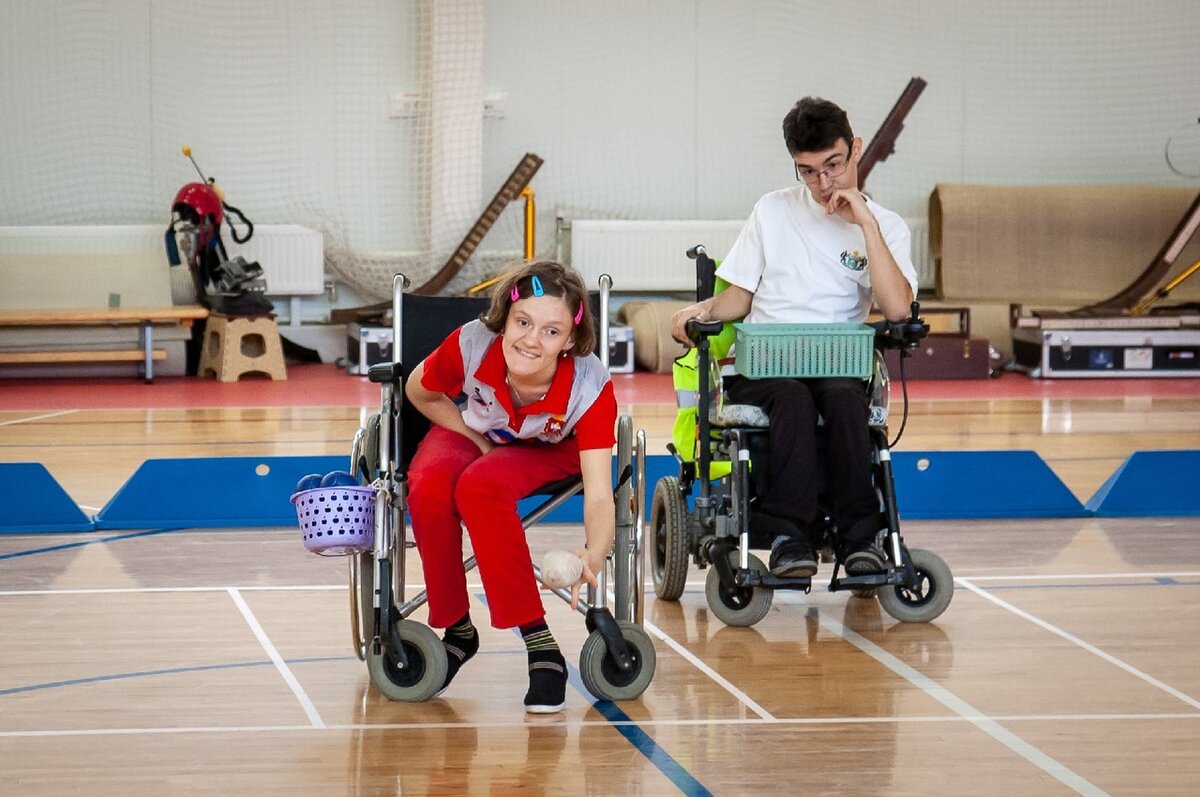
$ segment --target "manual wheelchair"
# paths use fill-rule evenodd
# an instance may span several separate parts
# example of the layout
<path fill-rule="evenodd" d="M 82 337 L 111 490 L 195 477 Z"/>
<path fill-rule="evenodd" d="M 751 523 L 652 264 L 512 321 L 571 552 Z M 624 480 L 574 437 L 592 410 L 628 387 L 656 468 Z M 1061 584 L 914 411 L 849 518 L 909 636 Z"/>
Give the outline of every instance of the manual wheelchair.
<path fill-rule="evenodd" d="M 371 680 L 389 700 L 424 701 L 441 690 L 448 671 L 444 644 L 430 627 L 408 618 L 428 600 L 424 591 L 405 601 L 405 555 L 413 545 L 406 525 L 407 467 L 428 422 L 404 400 L 404 383 L 410 371 L 452 330 L 486 310 L 487 300 L 403 295 L 409 281 L 399 273 L 393 279 L 392 361 L 371 366 L 367 377 L 381 388 L 380 408 L 355 435 L 351 453 L 351 471 L 361 483 L 374 487 L 374 548 L 349 557 L 350 613 L 354 651 L 367 665 Z M 617 432 L 616 538 L 605 568 L 598 575 L 599 589 L 589 586 L 578 605 L 590 634 L 583 644 L 578 667 L 584 685 L 596 698 L 611 700 L 635 699 L 647 688 L 655 670 L 657 654 L 643 627 L 642 540 L 645 472 L 645 435 L 640 429 L 635 438 L 630 417 L 620 417 Z M 545 500 L 521 519 L 526 531 L 582 489 L 582 480 L 576 476 L 541 487 L 534 494 Z M 602 360 L 606 359 L 608 295 L 612 279 L 601 277 L 598 314 Z M 556 595 L 569 603 L 570 589 L 552 589 Z M 468 571 L 476 565 L 473 555 L 463 563 Z M 533 568 L 540 584 L 542 575 L 536 564 Z M 607 608 L 611 589 L 614 610 Z"/>
<path fill-rule="evenodd" d="M 764 485 L 766 467 L 754 467 L 766 454 L 769 420 L 763 410 L 749 405 L 724 405 L 711 345 L 713 337 L 729 331 L 723 322 L 690 322 L 686 326 L 697 353 L 696 430 L 694 455 L 680 450 L 679 437 L 667 447 L 679 464 L 679 475 L 660 477 L 654 489 L 651 506 L 649 555 L 655 592 L 660 599 L 677 601 L 684 591 L 690 561 L 707 570 L 705 596 L 712 613 L 729 626 L 753 626 L 769 612 L 775 589 L 810 591 L 812 577 L 786 578 L 774 576 L 750 549 L 769 547 L 770 541 L 750 529 L 750 507 Z M 930 551 L 906 546 L 901 536 L 888 437 L 890 383 L 883 351 L 897 349 L 903 386 L 903 360 L 928 332 L 928 327 L 919 317 L 919 305 L 914 301 L 908 320 L 873 323 L 871 377 L 863 383 L 870 396 L 869 438 L 871 442 L 873 483 L 879 500 L 881 526 L 875 542 L 885 561 L 885 572 L 867 575 L 844 575 L 837 551 L 837 530 L 825 511 L 818 530 L 809 530 L 811 546 L 823 562 L 834 562 L 829 591 L 849 590 L 859 597 L 877 596 L 886 613 L 903 622 L 928 622 L 939 616 L 949 605 L 954 588 L 952 573 L 942 559 Z M 688 257 L 697 261 L 697 302 L 713 295 L 716 264 L 699 245 L 688 251 Z M 777 373 L 781 376 L 809 376 L 801 373 Z"/>

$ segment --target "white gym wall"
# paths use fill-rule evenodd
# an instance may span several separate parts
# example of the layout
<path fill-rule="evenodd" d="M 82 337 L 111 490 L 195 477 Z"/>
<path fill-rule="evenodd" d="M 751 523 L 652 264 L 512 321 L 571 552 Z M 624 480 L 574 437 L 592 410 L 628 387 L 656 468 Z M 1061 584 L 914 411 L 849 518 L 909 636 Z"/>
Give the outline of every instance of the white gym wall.
<path fill-rule="evenodd" d="M 936 182 L 1189 184 L 1163 162 L 1168 135 L 1200 116 L 1200 3 L 1190 0 L 1127 3 L 1090 0 L 930 0 L 838 3 L 779 0 L 450 0 L 210 0 L 201 4 L 179 0 L 0 0 L 0 225 L 167 224 L 171 197 L 196 174 L 178 149 L 188 143 L 204 171 L 219 178 L 229 200 L 257 223 L 298 223 L 320 228 L 336 243 L 362 253 L 418 252 L 429 247 L 430 152 L 444 169 L 460 145 L 466 174 L 443 177 L 467 202 L 456 214 L 463 231 L 526 151 L 546 159 L 534 181 L 539 211 L 539 253 L 552 253 L 556 209 L 578 218 L 729 219 L 744 217 L 759 194 L 794 181 L 780 134 L 780 119 L 798 95 L 819 93 L 843 104 L 862 137 L 869 138 L 913 74 L 930 82 L 898 140 L 896 154 L 871 175 L 873 195 L 907 217 L 921 217 Z M 396 112 L 391 96 L 421 90 L 432 75 L 496 100 L 479 125 L 458 124 L 466 138 L 432 143 L 422 122 Z M 483 244 L 485 250 L 520 251 L 521 213 L 512 206 Z M 429 24 L 432 11 L 443 27 L 461 12 L 462 41 Z"/>

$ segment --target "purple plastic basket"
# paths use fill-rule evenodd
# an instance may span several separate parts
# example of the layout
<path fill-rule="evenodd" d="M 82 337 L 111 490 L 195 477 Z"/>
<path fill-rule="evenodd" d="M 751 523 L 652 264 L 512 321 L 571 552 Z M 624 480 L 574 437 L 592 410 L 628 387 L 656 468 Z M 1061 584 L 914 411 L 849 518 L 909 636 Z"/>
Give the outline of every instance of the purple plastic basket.
<path fill-rule="evenodd" d="M 311 489 L 293 494 L 290 500 L 296 509 L 305 547 L 308 551 L 325 556 L 339 556 L 361 553 L 372 549 L 374 541 L 374 489 L 369 486 L 344 486 Z"/>

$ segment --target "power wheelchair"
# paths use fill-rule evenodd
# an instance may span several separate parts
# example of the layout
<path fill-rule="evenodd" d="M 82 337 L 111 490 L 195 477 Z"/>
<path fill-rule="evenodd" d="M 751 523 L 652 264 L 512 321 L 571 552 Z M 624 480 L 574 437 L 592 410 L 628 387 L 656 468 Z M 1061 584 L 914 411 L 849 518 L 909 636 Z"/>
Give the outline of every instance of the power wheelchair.
<path fill-rule="evenodd" d="M 399 701 L 428 701 L 442 688 L 447 672 L 446 649 L 432 628 L 408 618 L 428 600 L 424 590 L 405 602 L 405 560 L 407 548 L 414 547 L 406 525 L 407 469 L 421 435 L 429 428 L 428 421 L 404 401 L 404 383 L 409 373 L 451 330 L 479 315 L 489 300 L 403 295 L 409 280 L 399 273 L 393 279 L 392 361 L 370 366 L 367 378 L 381 387 L 380 408 L 355 435 L 351 453 L 351 471 L 361 483 L 374 487 L 374 548 L 349 557 L 350 613 L 354 651 L 367 664 L 370 678 L 386 698 Z M 645 469 L 645 434 L 640 429 L 635 437 L 631 418 L 623 415 L 618 422 L 617 439 L 616 538 L 603 572 L 598 573 L 599 589 L 589 586 L 578 605 L 590 634 L 580 650 L 579 669 L 584 686 L 597 698 L 611 700 L 635 699 L 648 687 L 656 666 L 655 648 L 643 627 L 642 548 Z M 521 519 L 526 531 L 582 489 L 582 479 L 575 477 L 542 486 L 533 494 L 546 499 Z M 611 279 L 605 275 L 600 281 L 598 316 L 602 358 L 607 362 L 607 305 Z M 570 602 L 570 589 L 552 589 L 562 600 Z M 463 563 L 468 571 L 476 565 L 473 555 Z M 541 571 L 535 564 L 534 572 L 541 584 Z M 607 607 L 611 589 L 614 609 Z"/>
<path fill-rule="evenodd" d="M 759 408 L 744 405 L 726 406 L 720 401 L 721 387 L 711 350 L 711 339 L 725 329 L 723 322 L 688 322 L 687 329 L 698 353 L 695 455 L 689 457 L 673 443 L 666 446 L 679 464 L 679 475 L 661 477 L 655 486 L 651 506 L 649 556 L 656 595 L 662 600 L 678 600 L 684 591 L 690 560 L 708 571 L 705 584 L 706 601 L 713 614 L 728 626 L 753 626 L 769 612 L 775 589 L 811 591 L 812 577 L 783 578 L 772 575 L 750 548 L 769 548 L 770 541 L 750 529 L 750 506 L 763 486 L 765 467 L 754 467 L 765 458 L 769 420 Z M 931 551 L 907 547 L 901 535 L 888 438 L 890 381 L 882 352 L 897 349 L 903 386 L 903 360 L 928 332 L 928 326 L 919 317 L 919 305 L 914 301 L 910 317 L 900 322 L 874 322 L 873 375 L 864 387 L 870 394 L 869 437 L 872 445 L 872 478 L 880 503 L 881 527 L 875 542 L 885 561 L 884 573 L 851 576 L 843 573 L 837 545 L 837 530 L 825 511 L 818 530 L 809 529 L 810 543 L 822 562 L 834 562 L 829 591 L 849 590 L 859 597 L 876 596 L 887 613 L 901 622 L 928 622 L 939 616 L 950 603 L 954 588 L 952 573 L 943 560 Z M 716 264 L 699 245 L 687 252 L 697 267 L 697 302 L 713 295 Z"/>

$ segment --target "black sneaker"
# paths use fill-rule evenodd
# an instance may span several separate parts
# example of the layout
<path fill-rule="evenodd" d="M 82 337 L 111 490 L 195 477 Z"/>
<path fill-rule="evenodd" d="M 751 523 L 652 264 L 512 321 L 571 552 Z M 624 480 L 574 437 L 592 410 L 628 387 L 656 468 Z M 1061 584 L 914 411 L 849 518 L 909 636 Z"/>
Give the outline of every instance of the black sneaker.
<path fill-rule="evenodd" d="M 816 574 L 818 566 L 808 543 L 802 538 L 790 538 L 773 547 L 770 557 L 769 564 L 771 574 L 781 578 L 793 578 L 810 577 Z"/>
<path fill-rule="evenodd" d="M 525 710 L 529 713 L 545 714 L 559 712 L 565 706 L 565 694 L 568 677 L 565 658 L 557 651 L 549 655 L 539 655 L 535 659 L 533 654 L 529 663 L 529 689 L 524 699 Z"/>
<path fill-rule="evenodd" d="M 848 576 L 862 576 L 883 573 L 886 569 L 883 558 L 874 546 L 869 546 L 851 552 L 847 555 L 843 565 Z"/>
<path fill-rule="evenodd" d="M 480 638 L 477 631 L 473 631 L 470 637 L 464 637 L 447 633 L 443 637 L 443 644 L 446 650 L 448 670 L 445 680 L 441 688 L 435 693 L 434 697 L 440 696 L 448 687 L 464 663 L 477 653 L 480 643 Z"/>

